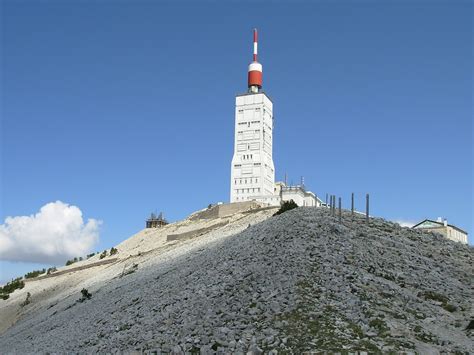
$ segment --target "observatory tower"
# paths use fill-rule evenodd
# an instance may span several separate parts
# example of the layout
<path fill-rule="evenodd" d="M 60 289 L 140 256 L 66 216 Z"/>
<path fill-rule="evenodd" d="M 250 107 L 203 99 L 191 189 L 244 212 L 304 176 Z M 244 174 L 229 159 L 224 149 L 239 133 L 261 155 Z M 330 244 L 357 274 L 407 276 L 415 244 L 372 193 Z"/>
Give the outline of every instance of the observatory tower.
<path fill-rule="evenodd" d="M 262 90 L 262 67 L 257 58 L 258 44 L 257 29 L 253 33 L 253 59 L 248 68 L 248 93 L 236 95 L 234 152 L 232 160 L 230 202 L 238 202 L 255 200 L 273 205 L 280 204 L 280 197 L 275 192 L 275 173 L 272 155 L 273 120 L 273 103 Z"/>

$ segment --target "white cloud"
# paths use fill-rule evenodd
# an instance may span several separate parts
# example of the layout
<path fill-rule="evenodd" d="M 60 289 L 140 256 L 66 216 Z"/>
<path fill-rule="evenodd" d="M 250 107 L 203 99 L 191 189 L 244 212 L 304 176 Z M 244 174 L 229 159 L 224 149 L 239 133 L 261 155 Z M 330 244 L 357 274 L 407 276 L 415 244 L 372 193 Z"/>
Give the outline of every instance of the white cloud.
<path fill-rule="evenodd" d="M 408 227 L 410 228 L 416 224 L 416 222 L 405 220 L 395 220 L 395 222 L 399 224 L 402 227 Z"/>
<path fill-rule="evenodd" d="M 84 223 L 81 211 L 78 207 L 66 204 L 60 201 L 45 204 L 37 214 L 29 216 L 6 217 L 4 224 L 0 225 L 0 260 L 46 263 L 61 263 L 72 257 L 85 255 L 90 252 L 99 239 L 99 227 L 101 222 L 94 219 L 89 219 Z"/>

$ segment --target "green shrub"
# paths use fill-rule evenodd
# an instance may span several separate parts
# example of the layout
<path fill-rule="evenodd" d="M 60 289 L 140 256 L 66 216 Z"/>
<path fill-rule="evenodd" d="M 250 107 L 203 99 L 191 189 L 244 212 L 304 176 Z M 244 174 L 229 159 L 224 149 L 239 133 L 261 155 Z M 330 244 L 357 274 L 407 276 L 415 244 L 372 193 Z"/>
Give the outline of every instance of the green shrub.
<path fill-rule="evenodd" d="M 107 250 L 105 250 L 100 254 L 99 258 L 102 259 L 106 257 L 107 255 Z"/>
<path fill-rule="evenodd" d="M 379 318 L 375 318 L 377 319 L 373 319 L 369 322 L 369 326 L 374 328 L 378 330 L 379 333 L 383 333 L 389 330 L 389 329 L 386 324 L 385 321 Z"/>
<path fill-rule="evenodd" d="M 299 206 L 292 200 L 288 201 L 284 201 L 281 206 L 279 210 L 273 216 L 281 214 L 289 210 L 297 208 Z"/>
<path fill-rule="evenodd" d="M 87 258 L 88 259 L 94 256 L 96 253 L 92 253 L 90 254 L 89 254 L 86 256 Z"/>
<path fill-rule="evenodd" d="M 75 257 L 72 259 L 67 261 L 65 265 L 68 266 L 79 261 L 81 261 L 76 257 Z M 81 259 L 82 261 L 82 258 Z"/>
<path fill-rule="evenodd" d="M 422 297 L 426 299 L 427 300 L 432 300 L 441 303 L 441 307 L 447 311 L 451 312 L 451 313 L 456 311 L 457 307 L 453 305 L 448 303 L 449 299 L 445 296 L 441 294 L 437 293 L 433 291 L 423 291 L 425 292 L 420 292 L 418 293 L 418 297 Z"/>
<path fill-rule="evenodd" d="M 43 268 L 42 270 L 36 270 L 29 272 L 24 275 L 24 278 L 27 279 L 34 278 L 40 275 L 45 273 L 46 271 L 47 270 Z"/>
<path fill-rule="evenodd" d="M 118 252 L 119 251 L 115 248 L 113 246 L 110 250 L 110 254 L 111 256 L 117 254 Z"/>
<path fill-rule="evenodd" d="M 30 292 L 27 292 L 27 293 L 25 301 L 20 304 L 21 307 L 24 307 L 30 303 L 31 303 L 30 299 L 31 295 Z"/>
<path fill-rule="evenodd" d="M 13 292 L 17 289 L 21 289 L 25 286 L 24 282 L 21 277 L 14 279 L 6 284 L 5 286 L 1 287 L 0 288 L 0 297 L 4 300 L 8 299 L 9 298 L 9 294 Z"/>
<path fill-rule="evenodd" d="M 92 296 L 88 291 L 87 289 L 83 288 L 81 291 L 82 297 L 77 301 L 82 302 L 91 298 Z"/>
<path fill-rule="evenodd" d="M 453 311 L 454 313 L 457 309 L 457 307 L 453 305 L 449 304 L 445 304 L 444 303 L 443 308 L 446 310 L 452 313 Z"/>
<path fill-rule="evenodd" d="M 57 268 L 53 266 L 53 267 L 47 269 L 47 275 L 52 274 L 52 273 L 57 271 Z"/>
<path fill-rule="evenodd" d="M 418 297 L 422 297 L 426 299 L 427 300 L 432 300 L 438 302 L 442 302 L 440 303 L 445 304 L 450 300 L 445 296 L 440 294 L 433 291 L 423 291 L 425 292 L 420 292 L 418 293 Z"/>

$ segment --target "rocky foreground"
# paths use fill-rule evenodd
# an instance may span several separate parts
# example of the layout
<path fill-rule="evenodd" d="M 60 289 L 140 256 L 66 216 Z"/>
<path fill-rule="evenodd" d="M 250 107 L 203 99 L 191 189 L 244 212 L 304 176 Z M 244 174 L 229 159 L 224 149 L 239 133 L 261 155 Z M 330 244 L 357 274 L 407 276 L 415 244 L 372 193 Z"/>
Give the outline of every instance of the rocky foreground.
<path fill-rule="evenodd" d="M 255 221 L 242 219 L 233 221 L 224 229 L 180 243 L 163 244 L 165 249 L 142 260 L 139 252 L 134 262 L 120 267 L 121 271 L 90 283 L 85 276 L 77 282 L 78 287 L 66 295 L 45 300 L 35 308 L 35 293 L 31 294 L 31 308 L 0 336 L 0 353 L 51 352 L 56 353 L 127 352 L 142 351 L 146 353 L 164 352 L 239 353 L 300 353 L 307 351 L 354 352 L 358 351 L 424 353 L 474 353 L 473 306 L 474 248 L 443 239 L 440 235 L 411 230 L 381 219 L 372 219 L 367 226 L 363 218 L 344 213 L 342 223 L 330 216 L 328 209 L 298 208 L 274 217 L 269 212 Z M 88 282 L 91 298 L 83 298 L 77 289 Z M 180 245 L 188 245 L 181 253 L 168 254 Z M 241 223 L 231 234 L 232 223 Z"/>

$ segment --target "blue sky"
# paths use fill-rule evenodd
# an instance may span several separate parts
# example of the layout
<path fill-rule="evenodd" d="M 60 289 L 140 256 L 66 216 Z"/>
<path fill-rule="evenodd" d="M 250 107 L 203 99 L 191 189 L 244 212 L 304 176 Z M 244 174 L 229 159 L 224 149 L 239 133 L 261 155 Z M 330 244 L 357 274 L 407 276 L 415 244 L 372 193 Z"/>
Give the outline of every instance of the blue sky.
<path fill-rule="evenodd" d="M 100 240 L 94 250 L 109 248 L 141 229 L 149 212 L 161 211 L 173 222 L 210 203 L 228 200 L 233 138 L 235 95 L 246 91 L 246 69 L 252 57 L 252 27 L 259 28 L 259 57 L 264 69 L 264 89 L 274 102 L 274 157 L 277 178 L 281 180 L 286 172 L 294 183 L 304 174 L 306 185 L 320 196 L 330 192 L 342 197 L 346 207 L 352 191 L 356 193 L 356 206 L 362 209 L 365 192 L 371 193 L 372 214 L 394 220 L 414 221 L 442 216 L 472 234 L 473 228 L 472 26 L 473 4 L 468 1 L 409 1 L 229 2 L 81 1 L 3 1 L 1 7 L 2 98 L 1 119 L 1 224 L 7 216 L 27 216 L 37 213 L 43 205 L 58 200 L 79 207 L 85 218 L 101 219 Z M 0 261 L 1 281 L 46 264 Z"/>

